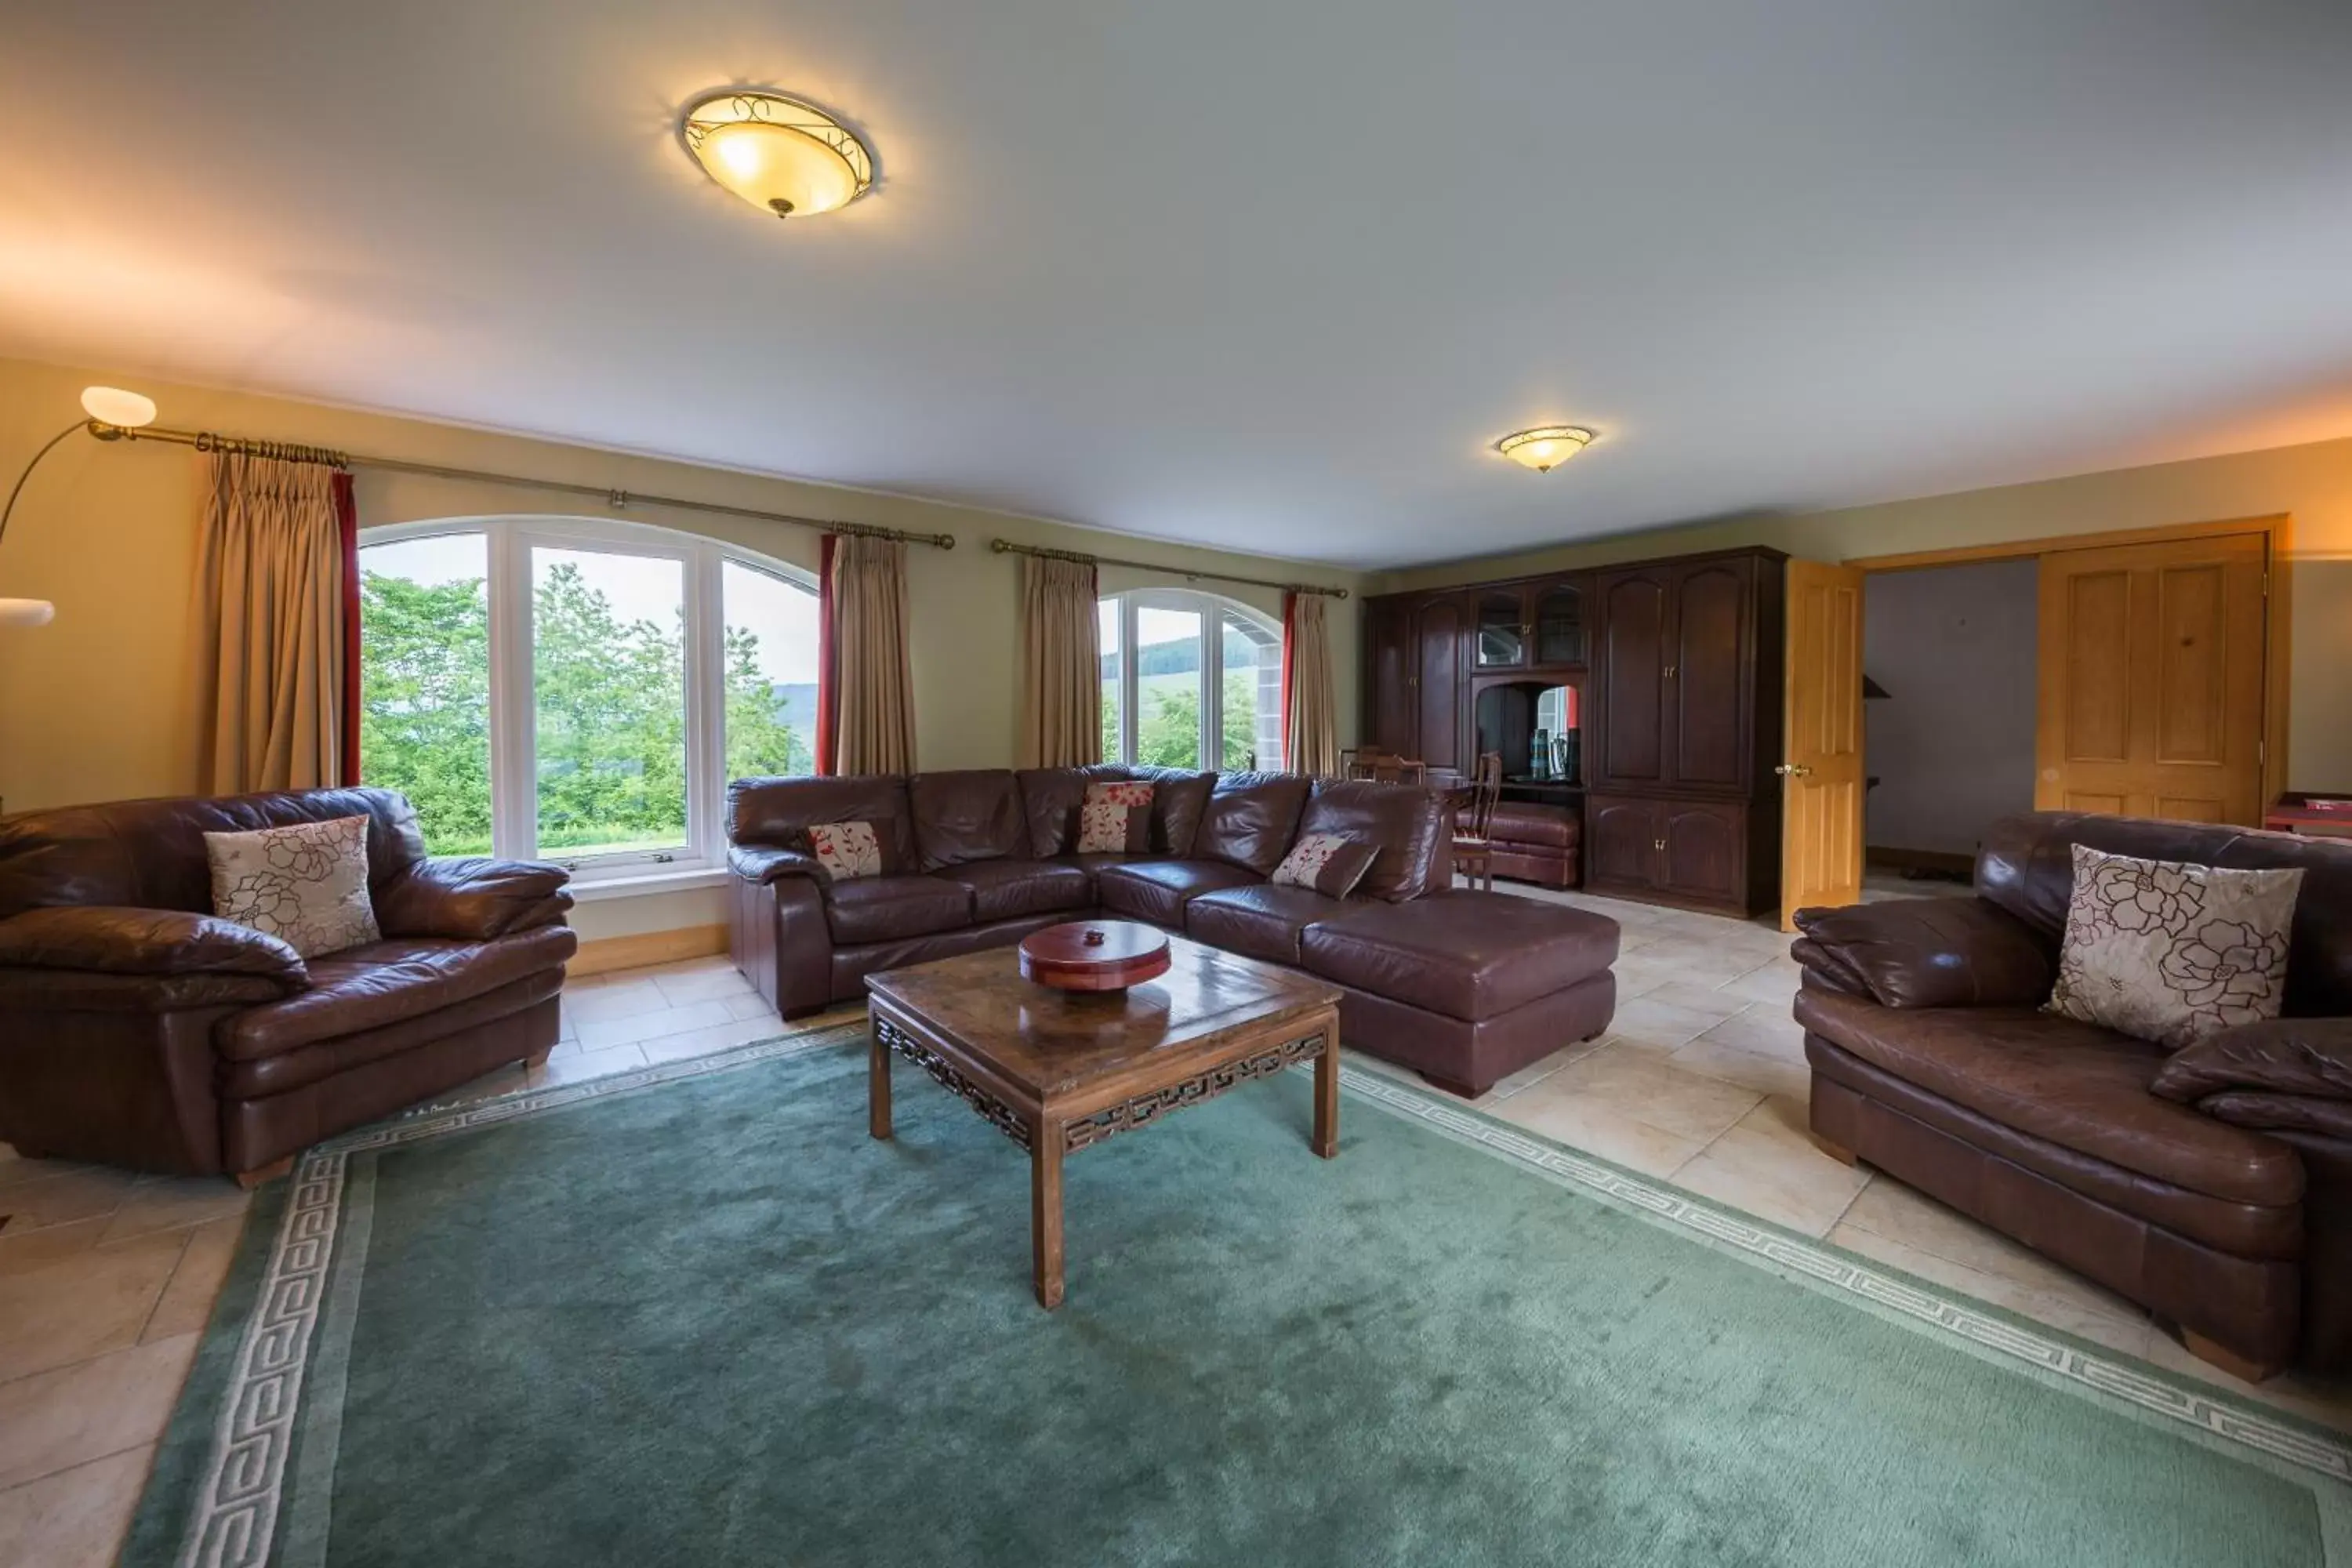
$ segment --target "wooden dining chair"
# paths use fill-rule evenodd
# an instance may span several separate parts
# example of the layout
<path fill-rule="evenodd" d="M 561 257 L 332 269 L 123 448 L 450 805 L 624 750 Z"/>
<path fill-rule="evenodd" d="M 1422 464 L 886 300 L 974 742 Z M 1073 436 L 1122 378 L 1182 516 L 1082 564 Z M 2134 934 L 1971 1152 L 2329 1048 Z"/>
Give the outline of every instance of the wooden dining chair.
<path fill-rule="evenodd" d="M 1502 783 L 1502 759 L 1499 752 L 1490 752 L 1479 754 L 1470 784 L 1471 791 L 1467 806 L 1468 830 L 1465 832 L 1460 814 L 1456 815 L 1453 844 L 1454 866 L 1471 886 L 1492 891 L 1493 821 Z"/>

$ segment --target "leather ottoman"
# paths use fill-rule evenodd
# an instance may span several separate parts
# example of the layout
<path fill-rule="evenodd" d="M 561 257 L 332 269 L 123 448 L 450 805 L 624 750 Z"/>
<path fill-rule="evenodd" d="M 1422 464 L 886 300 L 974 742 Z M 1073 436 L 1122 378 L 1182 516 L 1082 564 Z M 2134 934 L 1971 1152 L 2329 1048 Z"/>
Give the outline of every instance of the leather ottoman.
<path fill-rule="evenodd" d="M 1573 808 L 1536 803 L 1504 801 L 1496 805 L 1491 827 L 1492 864 L 1494 874 L 1558 889 L 1571 889 L 1580 885 L 1580 816 Z"/>

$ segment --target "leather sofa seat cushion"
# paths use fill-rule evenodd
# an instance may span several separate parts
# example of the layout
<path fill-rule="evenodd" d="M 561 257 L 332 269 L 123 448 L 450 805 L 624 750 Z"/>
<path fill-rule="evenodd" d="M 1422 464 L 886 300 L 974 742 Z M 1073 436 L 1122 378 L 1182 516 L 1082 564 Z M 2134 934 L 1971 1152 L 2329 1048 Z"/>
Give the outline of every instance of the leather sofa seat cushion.
<path fill-rule="evenodd" d="M 1030 837 L 1014 773 L 1005 769 L 918 773 L 908 784 L 913 829 L 923 870 L 1026 854 Z"/>
<path fill-rule="evenodd" d="M 1307 925 L 1336 917 L 1360 907 L 1360 901 L 1330 898 L 1307 888 L 1267 883 L 1229 888 L 1202 894 L 1189 902 L 1183 910 L 1184 929 L 1192 939 L 1243 955 L 1289 965 L 1298 964 L 1300 939 Z"/>
<path fill-rule="evenodd" d="M 2303 1169 L 2294 1151 L 2280 1142 L 2231 1126 L 2151 1093 L 2151 1086 L 2167 1056 L 2161 1048 L 2102 1027 L 2022 1007 L 1886 1009 L 1865 998 L 1807 988 L 1795 998 L 1795 1018 L 1809 1030 L 1882 1070 L 2004 1125 L 2151 1179 L 2231 1202 L 2267 1205 L 2294 1205 L 2304 1194 Z"/>
<path fill-rule="evenodd" d="M 1455 890 L 1394 904 L 1372 902 L 1340 917 L 1307 927 L 1301 940 L 1301 963 L 1309 972 L 1336 983 L 1473 1023 L 1513 1010 L 1611 968 L 1618 953 L 1620 932 L 1616 922 L 1600 915 L 1509 894 Z"/>
<path fill-rule="evenodd" d="M 215 1028 L 215 1044 L 222 1056 L 235 1062 L 280 1054 L 333 1037 L 372 1030 L 438 1011 L 541 973 L 560 969 L 576 950 L 577 937 L 566 927 L 544 927 L 482 942 L 431 938 L 399 938 L 364 944 L 309 961 L 311 988 L 224 1018 Z"/>
<path fill-rule="evenodd" d="M 866 878 L 836 881 L 824 891 L 824 903 L 829 928 L 836 943 L 848 944 L 913 938 L 965 927 L 972 922 L 974 894 L 964 884 L 939 877 L 916 875 Z"/>
<path fill-rule="evenodd" d="M 934 874 L 940 879 L 959 883 L 971 893 L 974 921 L 984 923 L 1037 914 L 1089 910 L 1095 902 L 1092 875 L 1082 866 L 1056 861 L 1003 858 L 971 861 Z"/>
<path fill-rule="evenodd" d="M 1184 930 L 1184 908 L 1192 899 L 1218 889 L 1260 883 L 1263 878 L 1238 867 L 1212 860 L 1137 861 L 1102 868 L 1096 876 L 1097 898 L 1107 913 L 1148 921 L 1174 931 Z"/>
<path fill-rule="evenodd" d="M 1304 775 L 1242 772 L 1219 774 L 1207 798 L 1190 854 L 1195 858 L 1225 862 L 1267 877 L 1279 865 L 1294 840 L 1313 781 Z"/>
<path fill-rule="evenodd" d="M 1577 846 L 1581 833 L 1577 816 L 1565 807 L 1522 802 L 1497 802 L 1491 820 L 1490 836 L 1493 842 L 1543 846 L 1562 848 Z"/>
<path fill-rule="evenodd" d="M 1450 843 L 1450 829 L 1441 795 L 1414 786 L 1362 780 L 1318 780 L 1301 813 L 1296 837 L 1322 833 L 1376 847 L 1375 861 L 1353 890 L 1355 897 L 1397 901 L 1423 896 L 1442 886 L 1441 850 Z"/>
<path fill-rule="evenodd" d="M 301 1047 L 260 1058 L 222 1062 L 216 1086 L 224 1097 L 247 1100 L 287 1092 L 323 1081 L 362 1066 L 419 1050 L 446 1037 L 507 1018 L 534 1005 L 556 997 L 562 986 L 562 972 L 550 967 L 495 989 L 425 1014 L 356 1033 L 336 1036 Z"/>

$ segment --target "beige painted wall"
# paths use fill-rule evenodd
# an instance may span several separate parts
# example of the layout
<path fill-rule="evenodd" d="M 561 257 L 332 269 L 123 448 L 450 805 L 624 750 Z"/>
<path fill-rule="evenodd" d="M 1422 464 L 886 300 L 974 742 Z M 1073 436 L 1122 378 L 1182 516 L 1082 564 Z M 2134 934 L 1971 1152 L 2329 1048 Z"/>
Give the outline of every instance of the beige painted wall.
<path fill-rule="evenodd" d="M 2288 782 L 2296 790 L 2352 792 L 2352 439 L 2341 439 L 1818 513 L 1744 517 L 1385 574 L 1375 591 L 1433 587 L 1541 571 L 1748 544 L 1773 546 L 1800 558 L 1832 561 L 2069 534 L 2283 514 L 2294 517 L 2291 605 L 2293 642 Z M 1573 464 L 1547 478 L 1574 486 Z"/>
<path fill-rule="evenodd" d="M 921 767 L 1010 766 L 1018 733 L 1018 558 L 989 552 L 991 538 L 1165 562 L 1179 571 L 1150 574 L 1105 569 L 1104 591 L 1183 581 L 1181 569 L 1217 570 L 1361 589 L 1357 574 L 1140 540 L 1037 520 L 282 400 L 168 384 L 121 374 L 0 360 L 0 483 L 10 483 L 40 444 L 79 416 L 79 389 L 91 382 L 134 386 L 157 399 L 162 425 L 323 445 L 372 455 L 682 496 L 800 515 L 957 535 L 953 552 L 910 546 L 911 643 Z M 195 787 L 187 669 L 188 614 L 203 461 L 181 446 L 99 443 L 76 435 L 49 455 L 27 486 L 0 551 L 0 595 L 52 599 L 58 618 L 42 629 L 0 628 L 0 804 L 8 809 L 188 792 Z M 724 538 L 814 570 L 819 535 L 804 528 L 636 506 L 616 514 L 582 497 L 361 470 L 356 491 L 363 526 L 438 518 L 528 514 L 618 517 Z M 724 908 L 716 892 L 601 901 L 580 911 L 583 934 L 608 935 L 721 921 Z M 1351 743 L 1357 704 L 1357 620 L 1352 603 L 1331 621 L 1343 744 Z M 1280 615 L 1280 592 L 1203 582 L 1208 587 Z"/>

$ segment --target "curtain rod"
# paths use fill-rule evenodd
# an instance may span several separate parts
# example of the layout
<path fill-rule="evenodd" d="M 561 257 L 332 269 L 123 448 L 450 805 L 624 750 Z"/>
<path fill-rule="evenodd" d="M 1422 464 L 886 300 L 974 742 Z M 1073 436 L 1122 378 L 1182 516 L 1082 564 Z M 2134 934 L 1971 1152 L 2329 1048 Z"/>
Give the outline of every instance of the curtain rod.
<path fill-rule="evenodd" d="M 483 470 L 445 467 L 400 459 L 352 455 L 326 447 L 152 426 L 134 428 L 103 426 L 93 419 L 89 428 L 101 439 L 152 440 L 191 447 L 200 451 L 252 456 L 343 468 L 362 468 L 448 479 L 513 486 L 599 498 L 615 510 L 639 504 L 782 523 L 830 532 L 906 542 L 952 551 L 957 541 L 952 533 L 920 533 L 866 524 L 824 521 L 733 505 Z"/>
<path fill-rule="evenodd" d="M 1297 593 L 1347 599 L 1350 596 L 1349 589 L 1274 580 L 1210 571 L 1177 568 L 1151 563 L 1021 544 L 1000 538 L 992 541 L 990 548 L 995 553 L 1014 553 L 1099 565 L 1110 565 L 1181 575 L 1188 580 L 1209 579 L 1285 590 Z"/>

